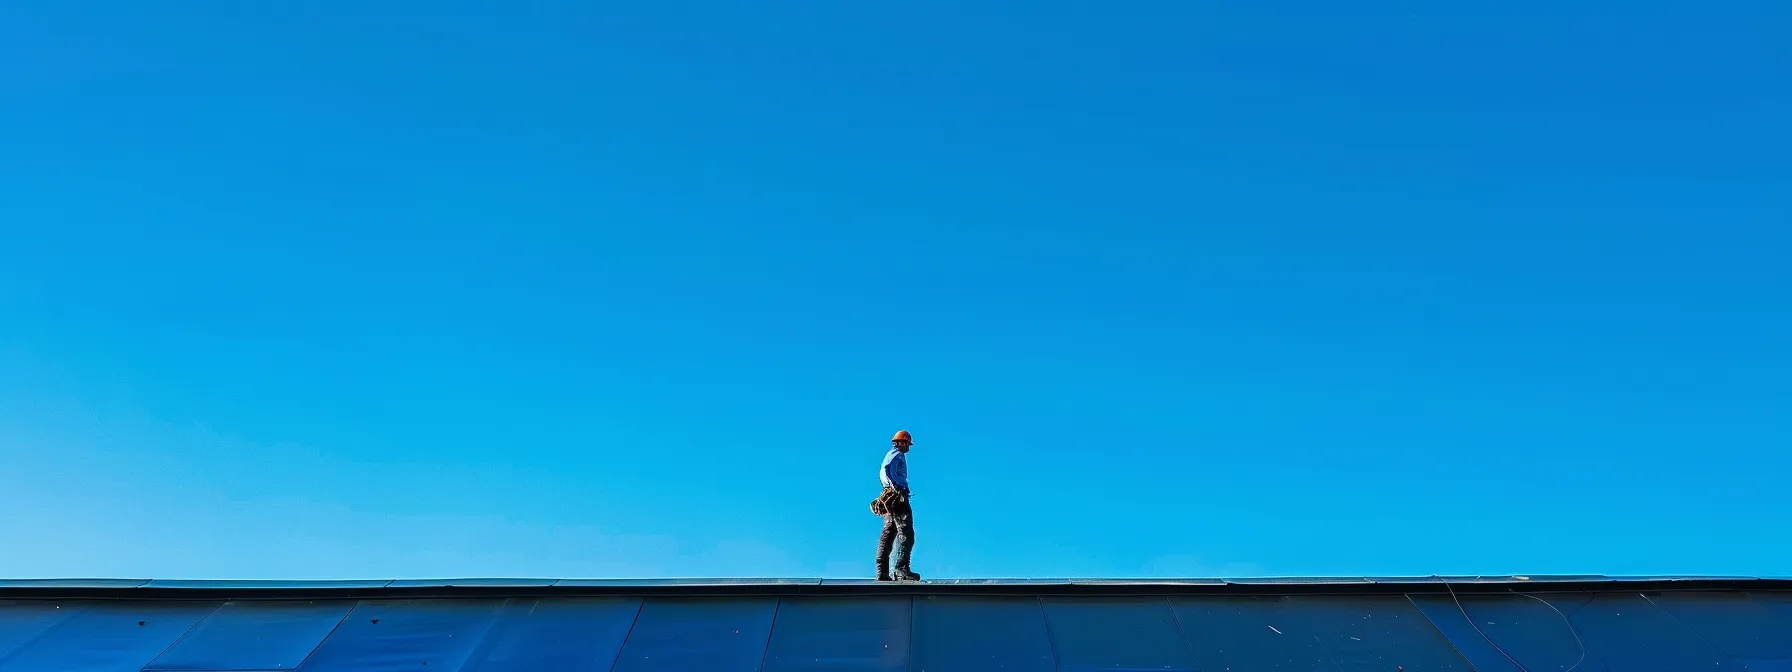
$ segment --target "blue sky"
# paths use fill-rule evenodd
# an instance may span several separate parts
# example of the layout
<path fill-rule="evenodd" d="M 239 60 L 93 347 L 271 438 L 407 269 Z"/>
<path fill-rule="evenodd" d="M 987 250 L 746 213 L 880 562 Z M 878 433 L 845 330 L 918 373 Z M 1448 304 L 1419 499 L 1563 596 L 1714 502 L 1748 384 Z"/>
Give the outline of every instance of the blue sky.
<path fill-rule="evenodd" d="M 878 523 L 866 510 L 889 433 L 913 430 L 919 572 L 934 576 L 1152 576 L 1265 574 L 1684 573 L 1792 574 L 1786 483 L 1792 456 L 1792 14 L 1776 3 L 1467 4 L 1319 3 L 819 3 L 63 2 L 0 5 L 0 507 L 0 573 L 15 576 L 233 577 L 867 575 Z"/>

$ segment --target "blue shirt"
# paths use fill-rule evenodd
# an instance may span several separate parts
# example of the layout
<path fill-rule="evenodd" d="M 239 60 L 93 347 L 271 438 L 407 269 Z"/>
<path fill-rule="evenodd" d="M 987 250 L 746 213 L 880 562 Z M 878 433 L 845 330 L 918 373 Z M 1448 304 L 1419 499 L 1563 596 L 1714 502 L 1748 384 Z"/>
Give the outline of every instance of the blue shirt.
<path fill-rule="evenodd" d="M 908 495 L 909 487 L 907 478 L 906 455 L 902 451 L 892 448 L 884 457 L 880 470 L 880 479 L 884 487 L 893 488 Z"/>

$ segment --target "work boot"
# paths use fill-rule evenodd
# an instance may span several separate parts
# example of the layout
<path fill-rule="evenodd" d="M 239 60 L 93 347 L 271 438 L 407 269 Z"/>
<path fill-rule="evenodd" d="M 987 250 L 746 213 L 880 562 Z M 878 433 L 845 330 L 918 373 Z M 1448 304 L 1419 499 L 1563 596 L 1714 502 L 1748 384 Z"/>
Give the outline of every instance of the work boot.
<path fill-rule="evenodd" d="M 904 567 L 899 567 L 894 570 L 892 575 L 895 581 L 921 581 L 921 576 Z"/>
<path fill-rule="evenodd" d="M 881 562 L 876 565 L 876 581 L 883 582 L 887 582 L 892 580 L 891 574 L 887 563 Z"/>

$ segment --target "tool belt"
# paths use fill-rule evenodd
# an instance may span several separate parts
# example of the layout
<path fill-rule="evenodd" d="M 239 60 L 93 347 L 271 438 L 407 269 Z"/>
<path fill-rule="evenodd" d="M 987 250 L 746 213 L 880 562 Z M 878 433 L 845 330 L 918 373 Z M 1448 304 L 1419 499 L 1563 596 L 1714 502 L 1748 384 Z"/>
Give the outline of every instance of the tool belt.
<path fill-rule="evenodd" d="M 899 516 L 908 515 L 912 512 L 907 497 L 900 492 L 892 488 L 885 488 L 878 497 L 871 501 L 870 506 L 871 512 L 880 516 L 895 515 Z"/>

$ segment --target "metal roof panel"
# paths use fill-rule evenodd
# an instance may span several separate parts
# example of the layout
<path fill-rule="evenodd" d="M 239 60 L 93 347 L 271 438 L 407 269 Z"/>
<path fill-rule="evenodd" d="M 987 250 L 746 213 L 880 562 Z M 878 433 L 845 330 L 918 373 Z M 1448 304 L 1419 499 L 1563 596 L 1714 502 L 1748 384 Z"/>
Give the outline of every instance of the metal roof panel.
<path fill-rule="evenodd" d="M 556 584 L 559 579 L 519 578 L 461 578 L 457 579 L 408 579 L 392 581 L 386 586 L 392 588 L 474 587 L 548 587 Z"/>

